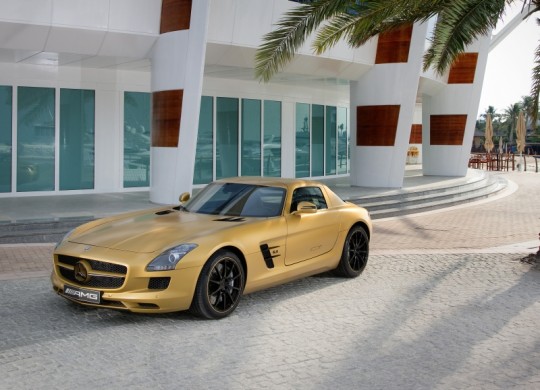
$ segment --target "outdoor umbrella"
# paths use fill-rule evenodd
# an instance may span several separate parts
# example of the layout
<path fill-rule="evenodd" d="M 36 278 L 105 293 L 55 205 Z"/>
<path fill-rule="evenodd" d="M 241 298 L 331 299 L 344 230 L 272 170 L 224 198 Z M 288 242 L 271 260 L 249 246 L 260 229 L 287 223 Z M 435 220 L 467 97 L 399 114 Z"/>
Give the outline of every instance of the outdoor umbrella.
<path fill-rule="evenodd" d="M 494 148 L 494 144 L 492 139 L 493 135 L 493 127 L 492 122 L 491 115 L 488 113 L 486 117 L 486 123 L 485 136 L 484 149 L 485 147 L 487 153 L 490 153 L 493 148 Z"/>
<path fill-rule="evenodd" d="M 525 119 L 522 111 L 520 111 L 519 114 L 517 122 L 516 132 L 516 136 L 517 150 L 520 154 L 520 158 L 521 157 L 525 147 L 525 138 L 526 130 Z M 520 165 L 520 170 L 523 170 L 523 165 Z"/>

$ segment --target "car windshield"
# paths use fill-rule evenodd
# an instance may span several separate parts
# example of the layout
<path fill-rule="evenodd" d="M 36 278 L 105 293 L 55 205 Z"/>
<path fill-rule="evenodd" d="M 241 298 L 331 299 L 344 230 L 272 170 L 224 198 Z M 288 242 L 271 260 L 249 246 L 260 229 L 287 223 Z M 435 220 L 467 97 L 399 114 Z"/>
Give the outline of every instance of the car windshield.
<path fill-rule="evenodd" d="M 284 188 L 261 186 L 238 183 L 213 183 L 207 186 L 186 204 L 184 208 L 188 212 L 228 216 L 251 217 L 272 217 L 281 215 L 286 192 Z"/>

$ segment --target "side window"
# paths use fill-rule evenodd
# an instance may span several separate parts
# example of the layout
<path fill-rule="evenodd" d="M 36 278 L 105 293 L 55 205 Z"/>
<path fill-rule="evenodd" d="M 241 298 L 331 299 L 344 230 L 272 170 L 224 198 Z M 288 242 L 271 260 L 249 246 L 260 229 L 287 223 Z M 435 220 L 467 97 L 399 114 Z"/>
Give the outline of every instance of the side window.
<path fill-rule="evenodd" d="M 293 193 L 290 213 L 297 210 L 298 203 L 302 201 L 307 201 L 312 203 L 316 205 L 318 209 L 327 209 L 327 203 L 321 190 L 319 187 L 302 187 L 296 189 Z"/>

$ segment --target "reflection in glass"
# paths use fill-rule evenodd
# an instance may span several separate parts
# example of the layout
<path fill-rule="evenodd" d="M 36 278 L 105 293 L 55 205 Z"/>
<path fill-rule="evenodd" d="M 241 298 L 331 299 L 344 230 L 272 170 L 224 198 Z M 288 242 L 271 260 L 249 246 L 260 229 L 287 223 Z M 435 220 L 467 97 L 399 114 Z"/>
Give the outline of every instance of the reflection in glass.
<path fill-rule="evenodd" d="M 216 103 L 216 178 L 221 180 L 221 178 L 238 176 L 238 130 L 239 120 L 238 116 L 239 104 L 238 99 L 234 98 L 228 98 L 218 97 Z"/>
<path fill-rule="evenodd" d="M 303 103 L 296 103 L 296 127 L 295 131 L 296 135 L 296 144 L 295 148 L 296 162 L 296 178 L 309 177 L 310 173 L 310 124 L 309 117 L 310 105 Z"/>
<path fill-rule="evenodd" d="M 314 104 L 312 107 L 312 164 L 312 176 L 324 176 L 324 106 Z"/>
<path fill-rule="evenodd" d="M 347 114 L 347 108 L 341 107 L 337 107 L 337 125 L 338 147 L 338 174 L 346 174 L 348 171 L 350 155 L 349 150 L 349 134 Z"/>
<path fill-rule="evenodd" d="M 332 106 L 326 106 L 326 138 L 325 142 L 326 156 L 326 175 L 335 175 L 336 173 L 336 118 L 336 107 Z"/>
<path fill-rule="evenodd" d="M 60 96 L 60 190 L 94 189 L 94 130 L 95 92 L 91 90 L 61 89 Z"/>
<path fill-rule="evenodd" d="M 261 176 L 261 101 L 253 99 L 242 99 L 242 114 L 241 155 L 241 176 Z"/>
<path fill-rule="evenodd" d="M 21 192 L 32 191 L 53 191 L 55 187 L 55 88 L 18 87 L 17 110 L 17 191 Z"/>
<path fill-rule="evenodd" d="M 0 192 L 11 192 L 12 155 L 12 86 L 0 86 Z"/>
<path fill-rule="evenodd" d="M 124 187 L 145 187 L 149 186 L 150 178 L 150 94 L 139 92 L 124 92 Z"/>
<path fill-rule="evenodd" d="M 210 183 L 213 179 L 213 160 L 214 156 L 213 147 L 213 98 L 210 96 L 202 96 L 201 101 L 196 151 L 195 167 L 193 184 L 205 184 Z"/>
<path fill-rule="evenodd" d="M 263 175 L 271 177 L 281 177 L 281 102 L 277 101 L 264 100 L 264 140 L 263 157 L 264 161 L 263 168 Z"/>

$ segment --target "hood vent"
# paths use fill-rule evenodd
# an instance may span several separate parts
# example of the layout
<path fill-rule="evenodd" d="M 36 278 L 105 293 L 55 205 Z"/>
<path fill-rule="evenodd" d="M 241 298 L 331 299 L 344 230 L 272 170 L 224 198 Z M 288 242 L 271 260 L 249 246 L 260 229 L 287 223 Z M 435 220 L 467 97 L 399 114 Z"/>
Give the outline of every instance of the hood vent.
<path fill-rule="evenodd" d="M 226 218 L 222 218 L 214 220 L 215 221 L 233 222 L 241 222 L 245 221 L 245 218 L 241 217 L 224 217 Z"/>

